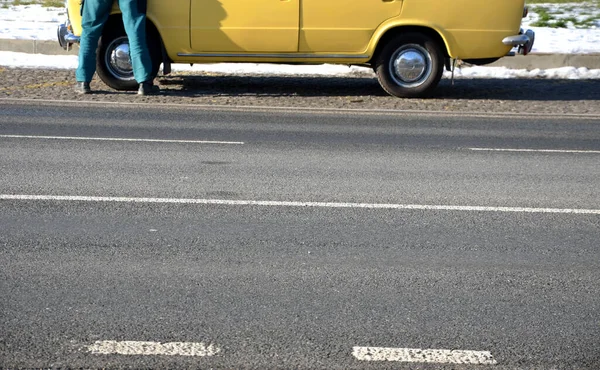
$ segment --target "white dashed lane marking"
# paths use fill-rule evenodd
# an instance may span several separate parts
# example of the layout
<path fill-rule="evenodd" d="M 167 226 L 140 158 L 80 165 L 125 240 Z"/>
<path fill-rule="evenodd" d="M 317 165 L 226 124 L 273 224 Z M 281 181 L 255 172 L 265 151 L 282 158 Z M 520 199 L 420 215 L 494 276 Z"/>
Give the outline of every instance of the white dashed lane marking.
<path fill-rule="evenodd" d="M 244 145 L 244 142 L 228 141 L 219 141 L 197 140 L 188 140 L 166 139 L 153 139 L 131 138 L 121 138 L 99 137 L 58 136 L 44 136 L 22 135 L 0 135 L 0 138 L 34 139 L 43 140 L 76 140 L 99 141 L 109 141 L 132 142 L 170 143 L 181 143 L 204 144 L 240 145 Z"/>
<path fill-rule="evenodd" d="M 235 200 L 219 199 L 170 198 L 123 197 L 76 196 L 34 195 L 0 194 L 0 200 L 47 201 L 105 202 L 128 203 L 148 203 L 181 204 L 225 205 L 236 206 L 262 206 L 285 207 L 308 207 L 331 208 L 382 209 L 413 210 L 446 211 L 504 212 L 537 213 L 580 214 L 587 214 L 600 215 L 600 209 L 555 208 L 509 207 L 467 206 L 441 205 L 397 204 L 367 203 L 318 202 L 286 201 Z"/>
<path fill-rule="evenodd" d="M 497 363 L 490 352 L 484 351 L 429 349 L 395 348 L 373 347 L 353 347 L 353 356 L 360 361 L 378 361 L 424 363 L 457 364 L 492 365 Z M 106 340 L 97 342 L 84 348 L 89 352 L 98 355 L 127 355 L 160 356 L 184 356 L 207 357 L 214 356 L 222 350 L 213 344 L 206 344 L 202 342 L 169 342 L 165 343 L 145 341 L 122 341 Z"/>
<path fill-rule="evenodd" d="M 379 347 L 353 347 L 353 356 L 357 359 L 363 361 L 379 361 L 400 362 L 423 363 L 456 364 L 493 365 L 497 363 L 490 352 L 486 351 L 455 350 L 435 349 L 390 348 Z"/>
<path fill-rule="evenodd" d="M 474 151 L 484 151 L 507 152 L 522 152 L 545 153 L 561 153 L 582 154 L 600 154 L 600 151 L 596 150 L 570 150 L 548 149 L 522 149 L 500 148 L 468 148 L 469 150 Z"/>
<path fill-rule="evenodd" d="M 93 344 L 86 347 L 87 351 L 93 354 L 111 355 L 115 354 L 122 355 L 144 355 L 191 356 L 204 357 L 213 356 L 220 352 L 221 349 L 212 344 L 207 344 L 200 342 L 171 342 L 165 343 L 141 341 L 115 341 L 110 340 L 106 341 L 97 341 Z"/>

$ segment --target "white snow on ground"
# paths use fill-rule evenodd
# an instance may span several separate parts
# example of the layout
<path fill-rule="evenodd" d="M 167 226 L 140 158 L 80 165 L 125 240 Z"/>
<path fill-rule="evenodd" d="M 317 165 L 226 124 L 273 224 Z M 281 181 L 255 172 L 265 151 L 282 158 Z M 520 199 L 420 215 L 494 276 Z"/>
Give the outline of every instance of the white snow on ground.
<path fill-rule="evenodd" d="M 56 27 L 66 19 L 66 11 L 61 8 L 45 8 L 40 5 L 25 5 L 11 6 L 0 8 L 0 38 L 9 39 L 48 40 L 56 40 Z M 533 53 L 550 53 L 581 54 L 600 53 L 600 28 L 578 29 L 569 24 L 568 28 L 550 28 L 532 27 L 528 25 L 539 18 L 535 12 L 530 12 L 529 16 L 523 20 L 523 27 L 533 29 L 536 33 L 536 41 L 534 45 Z M 173 71 L 185 71 L 242 74 L 302 75 L 372 75 L 372 70 L 367 68 L 331 65 L 303 66 L 260 64 L 222 64 L 193 65 L 173 65 Z M 470 67 L 457 69 L 455 76 L 466 78 L 566 78 L 570 79 L 585 78 L 600 78 L 600 71 L 569 67 L 543 70 L 513 70 L 502 67 Z M 0 52 L 0 66 L 9 67 L 74 69 L 77 65 L 77 56 L 54 56 L 7 52 Z M 564 14 L 580 18 L 584 13 L 589 13 L 589 9 L 583 8 L 577 4 L 537 4 L 533 7 L 545 7 L 549 9 L 560 6 L 569 11 Z M 446 78 L 451 75 L 446 72 Z"/>
<path fill-rule="evenodd" d="M 574 29 L 554 28 L 526 27 L 523 29 L 532 29 L 536 34 L 536 39 L 531 53 L 546 54 L 591 54 L 600 53 L 600 29 Z"/>
<path fill-rule="evenodd" d="M 566 28 L 537 27 L 530 25 L 539 20 L 540 16 L 534 11 L 537 9 L 546 9 L 555 19 L 563 19 L 572 17 L 580 20 L 600 16 L 600 9 L 595 3 L 567 3 L 557 4 L 550 3 L 546 4 L 531 4 L 529 15 L 523 19 L 522 26 L 525 29 L 532 29 L 536 34 L 536 39 L 532 53 L 539 53 L 546 54 L 550 53 L 571 54 L 583 54 L 600 53 L 600 21 L 596 20 L 590 28 L 584 29 L 578 28 L 569 21 Z"/>
<path fill-rule="evenodd" d="M 9 39 L 56 40 L 56 31 L 59 24 L 63 23 L 66 19 L 66 10 L 61 8 L 47 8 L 40 5 L 21 5 L 17 6 L 9 6 L 9 8 L 0 8 L 0 38 Z"/>
<path fill-rule="evenodd" d="M 538 21 L 542 18 L 538 9 L 543 9 L 556 20 L 567 20 L 567 29 L 590 28 L 600 29 L 600 19 L 597 18 L 600 14 L 600 7 L 597 1 L 589 0 L 585 2 L 575 3 L 551 3 L 529 4 L 529 15 L 523 19 L 523 25 L 528 26 L 532 23 Z M 580 24 L 575 24 L 569 19 L 575 18 L 578 23 L 580 23 L 585 20 L 589 21 L 589 26 L 583 26 Z"/>

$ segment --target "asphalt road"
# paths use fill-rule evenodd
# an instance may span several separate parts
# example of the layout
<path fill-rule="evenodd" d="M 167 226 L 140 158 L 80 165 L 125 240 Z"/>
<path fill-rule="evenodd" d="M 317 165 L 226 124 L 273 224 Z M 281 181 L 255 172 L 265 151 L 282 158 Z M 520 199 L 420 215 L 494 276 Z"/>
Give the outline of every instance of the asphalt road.
<path fill-rule="evenodd" d="M 184 108 L 135 105 L 78 105 L 0 102 L 0 367 L 5 368 L 129 368 L 434 369 L 600 369 L 600 117 L 415 114 L 407 113 L 385 114 L 334 111 Z M 398 362 L 429 358 L 435 363 Z M 416 355 L 406 349 L 424 349 Z"/>

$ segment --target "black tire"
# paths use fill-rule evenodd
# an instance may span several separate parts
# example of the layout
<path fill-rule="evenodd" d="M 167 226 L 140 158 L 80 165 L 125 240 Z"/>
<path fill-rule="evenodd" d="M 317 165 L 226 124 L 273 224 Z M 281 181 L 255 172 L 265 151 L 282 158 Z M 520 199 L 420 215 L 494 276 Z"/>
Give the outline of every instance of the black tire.
<path fill-rule="evenodd" d="M 121 22 L 116 22 L 106 26 L 98 45 L 96 63 L 97 74 L 104 83 L 115 90 L 136 90 L 139 85 L 134 78 L 129 55 L 129 42 Z M 155 78 L 158 73 L 161 62 L 160 55 L 160 49 L 158 37 L 154 32 L 147 32 L 147 40 L 148 48 L 152 62 L 152 78 Z"/>
<path fill-rule="evenodd" d="M 442 76 L 444 68 L 444 55 L 439 44 L 427 36 L 420 33 L 411 32 L 394 37 L 385 45 L 375 60 L 375 70 L 380 84 L 385 91 L 393 96 L 405 98 L 427 97 L 438 84 Z"/>

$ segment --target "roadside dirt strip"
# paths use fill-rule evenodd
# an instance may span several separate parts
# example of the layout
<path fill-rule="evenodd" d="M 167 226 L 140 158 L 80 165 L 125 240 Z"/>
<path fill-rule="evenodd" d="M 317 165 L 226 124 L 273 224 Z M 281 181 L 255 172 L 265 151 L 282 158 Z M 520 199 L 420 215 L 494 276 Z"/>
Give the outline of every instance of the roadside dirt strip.
<path fill-rule="evenodd" d="M 132 92 L 123 92 L 112 90 L 96 78 L 92 83 L 93 94 L 78 96 L 73 92 L 74 70 L 49 70 L 0 68 L 0 98 L 16 98 L 95 101 L 129 103 L 219 105 L 266 107 L 297 107 L 400 110 L 490 113 L 541 114 L 579 114 L 600 115 L 600 80 L 506 79 L 457 79 L 453 86 L 448 78 L 443 80 L 431 99 L 400 99 L 389 96 L 381 89 L 374 76 L 365 75 L 346 77 L 229 75 L 215 74 L 192 75 L 184 73 L 175 73 L 168 76 L 159 76 L 156 81 L 162 90 L 158 95 L 141 97 Z"/>

